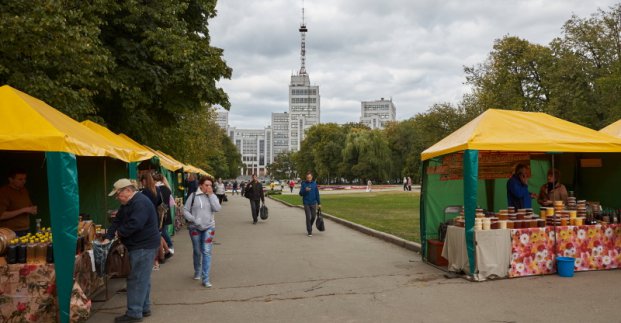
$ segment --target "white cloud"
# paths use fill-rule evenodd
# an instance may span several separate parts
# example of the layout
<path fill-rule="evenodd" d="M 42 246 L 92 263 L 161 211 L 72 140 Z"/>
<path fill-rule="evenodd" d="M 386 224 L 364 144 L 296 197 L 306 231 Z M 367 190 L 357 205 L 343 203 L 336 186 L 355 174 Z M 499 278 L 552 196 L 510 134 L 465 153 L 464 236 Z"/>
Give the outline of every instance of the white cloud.
<path fill-rule="evenodd" d="M 555 37 L 561 36 L 562 25 L 574 14 L 585 17 L 614 5 L 616 1 L 548 0 L 523 0 L 515 1 L 499 0 L 449 1 L 373 0 L 316 0 L 305 1 L 307 32 L 307 69 L 312 83 L 320 86 L 322 122 L 354 122 L 359 119 L 360 101 L 391 97 L 397 108 L 397 119 L 405 119 L 428 109 L 432 104 L 447 102 L 457 103 L 467 91 L 462 67 L 482 63 L 492 48 L 494 40 L 507 35 L 518 36 L 534 43 L 547 44 Z M 232 106 L 229 118 L 231 126 L 261 128 L 270 123 L 271 113 L 287 111 L 289 76 L 300 68 L 300 37 L 298 29 L 301 19 L 301 1 L 274 0 L 256 1 L 234 0 L 220 0 L 217 6 L 218 16 L 210 21 L 210 37 L 213 45 L 224 49 L 224 58 L 233 70 L 233 78 L 219 83 L 229 95 Z"/>

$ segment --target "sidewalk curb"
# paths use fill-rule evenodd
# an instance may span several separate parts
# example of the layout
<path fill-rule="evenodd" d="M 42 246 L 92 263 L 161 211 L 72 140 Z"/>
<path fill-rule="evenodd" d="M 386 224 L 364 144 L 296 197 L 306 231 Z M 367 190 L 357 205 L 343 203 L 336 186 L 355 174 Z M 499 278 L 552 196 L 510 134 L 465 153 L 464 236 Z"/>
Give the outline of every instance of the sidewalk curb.
<path fill-rule="evenodd" d="M 358 224 L 337 217 L 323 212 L 324 217 L 342 225 L 374 237 L 396 245 L 398 246 L 412 251 L 419 252 L 421 251 L 421 245 L 418 243 L 406 240 L 396 236 L 389 234 Z M 287 206 L 291 207 L 295 207 L 303 209 L 303 206 L 297 205 L 293 205 L 281 200 L 275 199 L 270 196 L 266 196 L 274 201 L 279 202 Z"/>

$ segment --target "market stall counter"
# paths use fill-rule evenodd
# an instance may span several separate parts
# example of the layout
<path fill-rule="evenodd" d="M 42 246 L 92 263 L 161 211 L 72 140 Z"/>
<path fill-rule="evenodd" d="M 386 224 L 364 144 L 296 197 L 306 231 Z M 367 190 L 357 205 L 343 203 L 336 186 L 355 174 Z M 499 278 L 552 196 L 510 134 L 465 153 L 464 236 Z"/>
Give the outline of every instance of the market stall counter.
<path fill-rule="evenodd" d="M 597 224 L 595 225 L 563 226 L 554 226 L 514 229 L 503 229 L 475 231 L 476 259 L 475 273 L 471 274 L 469 270 L 465 239 L 465 228 L 454 226 L 448 227 L 442 256 L 448 259 L 448 270 L 452 272 L 464 273 L 477 281 L 496 278 L 513 278 L 557 273 L 556 257 L 568 257 L 575 258 L 574 271 L 604 270 L 621 268 L 621 224 Z"/>
<path fill-rule="evenodd" d="M 442 254 L 442 256 L 448 260 L 448 270 L 454 272 L 463 272 L 477 280 L 482 280 L 507 277 L 510 260 L 511 241 L 509 230 L 488 230 L 475 232 L 476 258 L 475 274 L 471 274 L 469 268 L 468 257 L 465 243 L 465 228 L 454 226 L 448 226 L 446 238 Z"/>

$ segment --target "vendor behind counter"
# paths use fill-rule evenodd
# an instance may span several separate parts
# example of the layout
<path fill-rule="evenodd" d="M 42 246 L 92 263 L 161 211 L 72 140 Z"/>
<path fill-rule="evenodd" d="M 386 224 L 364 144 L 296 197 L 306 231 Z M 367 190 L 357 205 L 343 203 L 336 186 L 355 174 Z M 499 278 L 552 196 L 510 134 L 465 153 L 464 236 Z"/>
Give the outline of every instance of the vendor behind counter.
<path fill-rule="evenodd" d="M 564 205 L 567 205 L 568 201 L 568 192 L 565 186 L 560 183 L 561 174 L 558 169 L 549 169 L 547 173 L 547 183 L 543 185 L 540 190 L 538 197 L 538 203 L 542 206 L 553 206 L 553 201 L 563 201 Z"/>
<path fill-rule="evenodd" d="M 26 171 L 21 169 L 12 169 L 8 175 L 8 183 L 0 188 L 0 227 L 5 227 L 15 231 L 19 237 L 28 233 L 30 228 L 30 214 L 36 215 L 38 211 L 37 206 L 33 205 L 28 191 L 25 187 L 27 176 Z"/>

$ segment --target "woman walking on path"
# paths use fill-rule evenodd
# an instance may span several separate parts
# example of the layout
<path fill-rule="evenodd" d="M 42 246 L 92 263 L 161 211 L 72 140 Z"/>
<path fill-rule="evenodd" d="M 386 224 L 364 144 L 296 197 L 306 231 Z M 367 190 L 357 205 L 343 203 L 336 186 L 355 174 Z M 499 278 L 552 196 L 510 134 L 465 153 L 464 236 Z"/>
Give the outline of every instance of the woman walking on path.
<path fill-rule="evenodd" d="M 209 279 L 209 275 L 211 260 L 212 245 L 215 234 L 215 222 L 214 213 L 221 210 L 221 206 L 213 190 L 213 180 L 207 176 L 203 176 L 199 181 L 199 186 L 196 192 L 189 196 L 184 207 L 184 215 L 188 223 L 189 233 L 192 241 L 193 251 L 194 280 L 202 280 L 202 285 L 208 288 L 212 286 Z"/>
<path fill-rule="evenodd" d="M 225 193 L 225 185 L 222 180 L 222 178 L 219 178 L 216 184 L 215 191 L 215 193 L 217 197 L 220 204 L 221 206 L 222 204 L 224 199 Z"/>
<path fill-rule="evenodd" d="M 299 195 L 303 197 L 303 201 L 306 218 L 306 227 L 308 236 L 312 238 L 312 227 L 316 217 L 317 209 L 321 207 L 320 202 L 320 198 L 318 189 L 316 181 L 313 181 L 313 174 L 309 171 L 306 176 L 306 181 L 301 182 L 301 186 L 300 188 Z"/>

